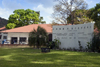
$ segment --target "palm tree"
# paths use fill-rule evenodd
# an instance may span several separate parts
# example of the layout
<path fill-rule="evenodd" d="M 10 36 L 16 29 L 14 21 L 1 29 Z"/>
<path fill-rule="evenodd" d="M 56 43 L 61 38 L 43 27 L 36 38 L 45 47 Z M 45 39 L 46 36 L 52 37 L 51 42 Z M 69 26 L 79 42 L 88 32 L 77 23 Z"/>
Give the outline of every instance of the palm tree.
<path fill-rule="evenodd" d="M 29 33 L 29 46 L 34 46 L 35 47 L 36 45 L 38 49 L 40 47 L 38 46 L 45 45 L 46 45 L 47 35 L 47 33 L 45 29 L 39 26 L 38 26 L 37 30 L 34 29 L 33 31 Z"/>

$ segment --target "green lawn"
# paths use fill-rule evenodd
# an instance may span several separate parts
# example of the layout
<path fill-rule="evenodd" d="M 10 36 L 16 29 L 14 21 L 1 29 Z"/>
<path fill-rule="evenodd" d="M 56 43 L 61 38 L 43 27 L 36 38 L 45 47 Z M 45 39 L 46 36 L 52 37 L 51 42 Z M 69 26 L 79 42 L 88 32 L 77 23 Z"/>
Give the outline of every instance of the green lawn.
<path fill-rule="evenodd" d="M 51 50 L 51 52 L 47 53 L 41 53 L 41 50 L 29 48 L 0 48 L 0 67 L 100 67 L 100 53 L 91 53 L 81 52 L 65 51 L 55 50 Z M 23 49 L 25 50 L 22 50 Z"/>

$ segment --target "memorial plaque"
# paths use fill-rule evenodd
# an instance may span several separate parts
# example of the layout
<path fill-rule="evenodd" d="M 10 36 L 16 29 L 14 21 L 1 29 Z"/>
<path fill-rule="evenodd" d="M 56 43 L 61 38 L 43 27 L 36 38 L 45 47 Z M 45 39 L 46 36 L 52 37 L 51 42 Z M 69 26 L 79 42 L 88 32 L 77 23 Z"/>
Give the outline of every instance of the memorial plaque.
<path fill-rule="evenodd" d="M 61 26 L 63 25 L 59 26 L 55 25 L 57 26 L 53 26 L 53 32 L 52 39 L 53 37 L 52 41 L 53 40 L 58 38 L 61 42 L 60 48 L 74 48 L 79 49 L 79 45 L 78 41 L 80 41 L 81 44 L 84 49 L 87 45 L 87 42 L 91 42 L 90 41 L 92 37 L 94 26 L 94 24 L 92 23 L 86 23 L 86 24 L 72 25 L 67 25 Z"/>

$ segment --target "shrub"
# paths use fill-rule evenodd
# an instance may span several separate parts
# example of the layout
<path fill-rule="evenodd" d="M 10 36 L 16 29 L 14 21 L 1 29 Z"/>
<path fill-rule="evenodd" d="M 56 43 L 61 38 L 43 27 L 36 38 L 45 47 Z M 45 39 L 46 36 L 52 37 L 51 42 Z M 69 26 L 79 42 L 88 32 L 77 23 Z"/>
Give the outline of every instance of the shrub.
<path fill-rule="evenodd" d="M 60 44 L 62 43 L 58 40 L 56 39 L 53 40 L 55 41 L 48 42 L 47 48 L 48 47 L 51 49 L 58 49 Z"/>
<path fill-rule="evenodd" d="M 60 44 L 61 46 L 61 42 L 57 39 L 54 39 L 55 47 L 56 48 L 58 49 L 59 47 Z"/>
<path fill-rule="evenodd" d="M 79 50 L 82 51 L 82 50 L 83 46 L 82 48 L 81 43 L 82 42 L 78 41 L 79 45 Z"/>
<path fill-rule="evenodd" d="M 44 45 L 42 46 L 46 45 L 47 37 L 47 33 L 45 29 L 39 26 L 38 26 L 37 30 L 34 29 L 33 31 L 29 33 L 29 46 L 37 46 L 38 49 L 39 47 L 40 46 Z"/>
<path fill-rule="evenodd" d="M 89 42 L 87 42 L 88 46 L 87 44 L 87 49 L 92 51 L 95 52 L 100 52 L 100 33 L 96 34 L 94 34 L 92 40 Z"/>

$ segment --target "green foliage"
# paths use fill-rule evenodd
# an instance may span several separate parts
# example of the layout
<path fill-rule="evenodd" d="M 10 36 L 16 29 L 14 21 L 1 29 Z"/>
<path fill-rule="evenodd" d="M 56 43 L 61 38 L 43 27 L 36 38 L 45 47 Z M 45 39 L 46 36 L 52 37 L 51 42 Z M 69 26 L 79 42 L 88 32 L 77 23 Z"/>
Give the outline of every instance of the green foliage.
<path fill-rule="evenodd" d="M 35 49 L 36 43 L 35 45 L 36 39 L 35 37 L 29 37 L 28 42 L 29 40 L 29 45 L 30 47 L 34 46 Z"/>
<path fill-rule="evenodd" d="M 72 12 L 72 13 L 74 17 L 73 18 L 74 24 L 81 24 L 88 23 L 92 21 L 92 19 L 90 19 L 87 15 L 88 10 L 82 9 L 84 10 L 76 10 Z M 71 23 L 72 19 L 71 21 L 71 15 L 67 18 L 67 22 L 70 23 Z"/>
<path fill-rule="evenodd" d="M 79 45 L 79 48 L 82 52 L 82 48 L 83 48 L 80 41 L 78 41 Z"/>
<path fill-rule="evenodd" d="M 42 19 L 43 20 L 42 18 L 40 22 L 40 20 L 41 16 L 40 18 L 39 15 L 40 17 L 39 12 L 35 12 L 34 10 L 29 9 L 23 10 L 25 9 L 18 9 L 12 12 L 15 14 L 11 14 L 9 17 L 8 24 L 11 23 L 13 23 L 17 25 L 14 27 L 18 27 L 25 26 L 31 24 L 36 24 L 43 23 Z M 9 28 L 8 26 L 7 28 Z"/>
<path fill-rule="evenodd" d="M 94 52 L 97 51 L 95 52 L 100 52 L 100 33 L 96 34 L 95 33 L 91 41 L 86 43 L 88 44 L 87 47 L 88 49 Z"/>
<path fill-rule="evenodd" d="M 41 46 L 42 46 L 46 45 L 47 35 L 47 33 L 45 29 L 39 26 L 38 26 L 37 30 L 34 29 L 33 31 L 29 33 L 29 45 L 32 46 L 37 46 L 38 49 L 40 45 Z"/>
<path fill-rule="evenodd" d="M 48 47 L 51 49 L 59 49 L 59 45 L 61 45 L 61 43 L 58 39 L 54 39 L 54 41 L 49 42 L 47 46 Z"/>
<path fill-rule="evenodd" d="M 58 2 L 54 7 L 54 11 L 52 15 L 52 16 L 55 22 L 59 23 L 66 24 L 68 23 L 67 18 L 70 17 L 70 23 L 72 23 L 73 24 L 75 20 L 74 17 L 77 18 L 77 15 L 76 17 L 74 12 L 76 12 L 78 10 L 82 10 L 87 8 L 87 3 L 83 0 L 55 0 Z M 80 14 L 81 14 L 81 13 L 80 12 Z M 83 13 L 82 12 L 82 14 L 83 14 Z M 68 18 L 68 20 L 69 20 L 69 19 Z"/>
<path fill-rule="evenodd" d="M 89 18 L 93 19 L 94 22 L 95 20 L 95 24 L 98 29 L 100 29 L 100 14 L 99 16 L 100 12 L 100 3 L 96 4 L 97 5 L 93 8 L 89 9 L 89 10 L 88 14 Z"/>
<path fill-rule="evenodd" d="M 43 17 L 40 17 L 39 19 L 39 23 L 44 24 L 47 22 L 41 20 L 43 20 Z"/>
<path fill-rule="evenodd" d="M 55 47 L 56 48 L 58 49 L 59 47 L 60 44 L 61 46 L 61 42 L 57 39 L 54 39 Z"/>
<path fill-rule="evenodd" d="M 8 23 L 6 26 L 7 29 L 11 29 L 15 28 L 16 24 L 12 23 Z"/>
<path fill-rule="evenodd" d="M 91 49 L 91 42 L 87 42 L 87 49 Z"/>
<path fill-rule="evenodd" d="M 52 41 L 48 43 L 47 47 L 51 48 L 52 42 Z"/>

